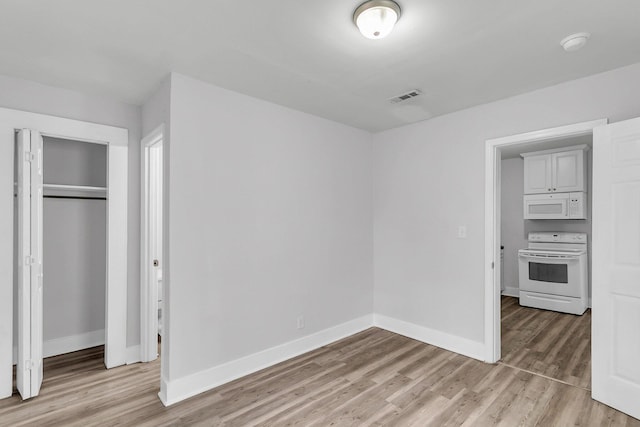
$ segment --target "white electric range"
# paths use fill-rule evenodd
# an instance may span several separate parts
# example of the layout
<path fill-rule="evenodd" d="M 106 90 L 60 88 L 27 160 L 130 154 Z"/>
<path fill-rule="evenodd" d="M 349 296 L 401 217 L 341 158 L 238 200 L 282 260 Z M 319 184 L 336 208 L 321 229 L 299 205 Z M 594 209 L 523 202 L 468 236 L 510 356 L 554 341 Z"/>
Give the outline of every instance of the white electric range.
<path fill-rule="evenodd" d="M 519 295 L 520 305 L 582 315 L 588 307 L 588 270 L 587 237 L 586 233 L 554 232 L 531 232 L 528 237 L 528 248 L 518 250 L 519 268 Z"/>

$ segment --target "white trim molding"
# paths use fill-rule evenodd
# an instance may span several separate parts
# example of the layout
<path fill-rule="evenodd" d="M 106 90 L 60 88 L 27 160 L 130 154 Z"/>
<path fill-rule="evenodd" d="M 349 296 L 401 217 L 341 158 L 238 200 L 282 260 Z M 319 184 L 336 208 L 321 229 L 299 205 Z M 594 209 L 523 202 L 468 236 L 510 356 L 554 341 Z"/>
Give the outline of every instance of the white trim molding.
<path fill-rule="evenodd" d="M 373 319 L 373 326 L 377 327 L 432 345 L 472 358 L 483 361 L 484 343 L 471 340 L 432 329 L 412 323 L 378 314 L 374 314 Z"/>
<path fill-rule="evenodd" d="M 238 359 L 180 378 L 170 381 L 162 377 L 161 384 L 160 399 L 164 405 L 168 406 L 236 379 L 300 355 L 372 327 L 372 315 L 366 315 L 361 317 L 321 331 Z"/>
<path fill-rule="evenodd" d="M 43 347 L 43 357 L 49 357 L 68 353 L 80 350 L 94 347 L 102 345 L 105 343 L 105 330 L 103 329 L 81 334 L 53 339 L 45 341 Z"/>
<path fill-rule="evenodd" d="M 608 119 L 600 119 L 590 121 L 487 140 L 485 147 L 485 250 L 484 254 L 485 266 L 485 317 L 484 360 L 492 364 L 501 358 L 500 317 L 500 192 L 501 185 L 500 178 L 500 171 L 501 149 L 514 145 L 568 138 L 576 136 L 592 134 L 594 128 L 608 123 Z"/>
<path fill-rule="evenodd" d="M 43 358 L 51 357 L 90 348 L 102 345 L 105 343 L 105 333 L 104 329 L 63 337 L 56 338 L 44 341 L 43 346 Z M 17 361 L 17 347 L 13 346 L 13 364 L 15 365 Z"/>

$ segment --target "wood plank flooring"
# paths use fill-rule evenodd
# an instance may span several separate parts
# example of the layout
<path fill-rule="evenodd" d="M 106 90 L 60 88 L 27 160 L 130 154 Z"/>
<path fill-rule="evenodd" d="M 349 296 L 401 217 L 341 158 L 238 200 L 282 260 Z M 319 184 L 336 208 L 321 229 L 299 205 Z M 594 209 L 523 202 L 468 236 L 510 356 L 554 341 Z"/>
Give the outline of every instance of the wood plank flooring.
<path fill-rule="evenodd" d="M 581 316 L 520 306 L 517 298 L 502 296 L 501 301 L 502 335 L 502 363 L 556 379 L 580 387 L 591 390 L 591 310 L 588 310 Z"/>
<path fill-rule="evenodd" d="M 45 381 L 39 397 L 23 403 L 17 395 L 0 401 L 0 426 L 348 426 L 616 426 L 639 427 L 640 422 L 590 399 L 589 391 L 501 364 L 487 364 L 377 328 L 372 328 L 360 333 L 230 383 L 167 408 L 163 407 L 156 396 L 159 390 L 159 362 L 130 365 L 106 371 L 102 364 L 102 348 L 97 348 L 47 359 L 45 363 Z"/>

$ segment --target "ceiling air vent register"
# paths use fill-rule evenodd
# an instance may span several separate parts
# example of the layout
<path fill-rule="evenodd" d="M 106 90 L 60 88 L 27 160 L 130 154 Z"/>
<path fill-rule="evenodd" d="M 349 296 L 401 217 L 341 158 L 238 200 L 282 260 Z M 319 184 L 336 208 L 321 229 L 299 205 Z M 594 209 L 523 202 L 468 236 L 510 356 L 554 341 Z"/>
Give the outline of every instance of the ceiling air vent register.
<path fill-rule="evenodd" d="M 413 90 L 400 95 L 389 98 L 389 102 L 395 104 L 407 101 L 421 95 L 422 93 L 420 90 L 416 89 Z"/>

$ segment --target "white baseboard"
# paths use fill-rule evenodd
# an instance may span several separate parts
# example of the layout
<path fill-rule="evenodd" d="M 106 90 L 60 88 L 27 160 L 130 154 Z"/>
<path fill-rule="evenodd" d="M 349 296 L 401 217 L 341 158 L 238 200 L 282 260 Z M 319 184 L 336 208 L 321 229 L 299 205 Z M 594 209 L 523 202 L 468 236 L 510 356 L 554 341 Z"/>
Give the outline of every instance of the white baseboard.
<path fill-rule="evenodd" d="M 425 327 L 404 321 L 378 314 L 374 314 L 373 319 L 373 325 L 377 327 L 445 349 L 454 352 L 482 361 L 484 361 L 485 345 L 483 342 L 478 342 Z"/>
<path fill-rule="evenodd" d="M 170 404 L 167 398 L 167 386 L 168 382 L 165 377 L 161 377 L 160 382 L 160 391 L 158 394 L 158 396 L 162 404 L 166 407 L 170 405 Z M 172 403 L 176 403 L 177 401 L 176 402 L 172 402 Z"/>
<path fill-rule="evenodd" d="M 43 344 L 43 358 L 64 354 L 105 344 L 105 330 L 99 330 L 91 332 L 65 337 L 45 341 Z M 136 363 L 141 361 L 140 352 L 140 345 L 126 348 L 126 364 Z M 13 364 L 17 364 L 17 349 L 14 345 L 13 350 Z"/>
<path fill-rule="evenodd" d="M 105 331 L 103 329 L 70 336 L 47 340 L 43 342 L 43 358 L 64 354 L 105 344 Z M 13 364 L 16 364 L 17 360 L 17 348 L 13 347 Z"/>
<path fill-rule="evenodd" d="M 137 346 L 127 347 L 126 352 L 126 365 L 131 364 L 139 362 L 141 362 L 141 346 L 139 345 L 135 345 Z"/>
<path fill-rule="evenodd" d="M 76 335 L 65 337 L 44 341 L 43 348 L 43 357 L 48 357 L 67 353 L 93 347 L 105 344 L 105 331 L 103 329 Z"/>
<path fill-rule="evenodd" d="M 171 381 L 161 380 L 161 391 L 158 396 L 164 405 L 168 406 L 236 379 L 289 359 L 362 331 L 372 326 L 372 315 L 367 315 L 350 321 L 318 332 L 233 361 L 180 378 Z"/>
<path fill-rule="evenodd" d="M 287 343 L 180 378 L 170 381 L 165 378 L 161 378 L 160 391 L 158 395 L 163 405 L 169 406 L 188 398 L 244 376 L 313 350 L 335 341 L 354 334 L 373 326 L 396 333 L 479 360 L 484 361 L 484 343 L 470 340 L 400 320 L 376 314 L 364 316 L 342 324 Z"/>
<path fill-rule="evenodd" d="M 479 360 L 483 360 L 484 344 L 400 320 L 377 314 L 370 314 L 344 323 L 280 345 L 171 381 L 161 377 L 161 389 L 158 397 L 164 405 L 168 406 L 236 379 L 321 347 L 374 326 L 461 354 Z M 71 352 L 104 344 L 105 338 L 104 330 L 100 330 L 73 336 L 46 341 L 44 345 L 44 357 Z M 140 361 L 140 344 L 126 348 L 126 364 L 135 363 Z M 16 351 L 14 347 L 14 365 L 16 358 Z"/>
<path fill-rule="evenodd" d="M 519 288 L 517 287 L 505 286 L 505 289 L 500 293 L 505 296 L 515 297 L 519 297 Z"/>

